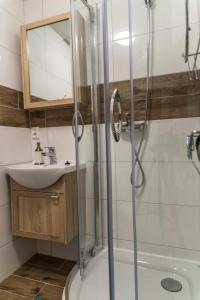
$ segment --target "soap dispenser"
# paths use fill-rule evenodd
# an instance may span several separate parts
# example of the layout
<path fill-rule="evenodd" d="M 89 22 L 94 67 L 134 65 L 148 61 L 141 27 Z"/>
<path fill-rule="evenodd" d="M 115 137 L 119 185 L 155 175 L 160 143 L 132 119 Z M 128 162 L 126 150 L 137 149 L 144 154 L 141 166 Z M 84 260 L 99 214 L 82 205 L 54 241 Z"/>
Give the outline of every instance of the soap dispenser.
<path fill-rule="evenodd" d="M 33 164 L 38 165 L 39 165 L 43 164 L 42 153 L 43 151 L 41 147 L 40 142 L 37 142 L 37 145 L 35 151 L 35 163 Z"/>

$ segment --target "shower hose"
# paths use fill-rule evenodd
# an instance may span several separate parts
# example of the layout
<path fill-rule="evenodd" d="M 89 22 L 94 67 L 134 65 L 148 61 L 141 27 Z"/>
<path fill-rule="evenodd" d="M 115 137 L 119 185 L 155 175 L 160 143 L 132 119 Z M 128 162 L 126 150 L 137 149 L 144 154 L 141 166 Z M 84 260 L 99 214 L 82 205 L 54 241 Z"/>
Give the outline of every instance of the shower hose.
<path fill-rule="evenodd" d="M 150 93 L 150 65 L 151 45 L 151 11 L 152 1 L 145 1 L 147 9 L 147 58 L 146 79 L 146 85 L 145 106 L 145 111 L 144 122 L 141 131 L 141 137 L 139 142 L 138 149 L 135 149 L 135 163 L 136 167 L 138 164 L 139 171 L 141 174 L 141 181 L 135 185 L 137 189 L 141 188 L 145 185 L 146 177 L 145 179 L 145 174 L 141 161 L 141 156 L 140 156 L 146 132 L 148 128 L 148 105 Z"/>

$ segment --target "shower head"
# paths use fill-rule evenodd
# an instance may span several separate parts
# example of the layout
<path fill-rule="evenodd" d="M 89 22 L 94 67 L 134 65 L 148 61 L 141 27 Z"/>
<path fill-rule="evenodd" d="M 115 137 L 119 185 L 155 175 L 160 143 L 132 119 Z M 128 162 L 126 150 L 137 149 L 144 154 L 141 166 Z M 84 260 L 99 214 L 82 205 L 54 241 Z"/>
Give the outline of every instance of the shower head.
<path fill-rule="evenodd" d="M 153 4 L 153 0 L 144 0 L 147 7 L 151 7 Z"/>

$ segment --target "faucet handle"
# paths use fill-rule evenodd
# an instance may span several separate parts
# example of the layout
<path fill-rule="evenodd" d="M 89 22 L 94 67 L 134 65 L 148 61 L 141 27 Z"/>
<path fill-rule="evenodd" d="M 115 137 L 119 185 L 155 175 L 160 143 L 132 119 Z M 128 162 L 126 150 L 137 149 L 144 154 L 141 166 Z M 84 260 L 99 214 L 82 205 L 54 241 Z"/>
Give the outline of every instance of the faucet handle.
<path fill-rule="evenodd" d="M 45 147 L 45 149 L 48 149 L 48 155 L 50 159 L 50 164 L 56 164 L 57 162 L 56 154 L 56 150 L 54 146 L 47 146 L 49 147 Z"/>
<path fill-rule="evenodd" d="M 190 135 L 186 136 L 187 154 L 188 159 L 192 160 L 192 153 L 194 150 L 194 144 L 193 135 Z"/>

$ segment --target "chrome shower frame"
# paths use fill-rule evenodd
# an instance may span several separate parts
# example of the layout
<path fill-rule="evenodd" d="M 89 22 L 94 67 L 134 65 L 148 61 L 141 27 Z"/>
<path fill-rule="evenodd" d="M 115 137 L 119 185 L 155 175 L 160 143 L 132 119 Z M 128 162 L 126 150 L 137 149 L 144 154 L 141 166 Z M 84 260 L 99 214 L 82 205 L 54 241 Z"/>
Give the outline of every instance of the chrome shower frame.
<path fill-rule="evenodd" d="M 98 104 L 98 98 L 96 72 L 97 61 L 96 57 L 98 57 L 98 47 L 96 47 L 95 28 L 95 8 L 90 5 L 84 0 L 80 0 L 88 10 L 90 18 L 91 34 L 91 38 L 90 42 L 91 46 L 91 69 L 92 73 L 91 80 L 91 101 L 92 123 L 93 134 L 94 150 L 94 163 L 93 167 L 94 173 L 94 191 L 95 221 L 94 219 L 95 229 L 94 237 L 95 239 L 94 243 L 87 251 L 82 245 L 82 236 L 81 234 L 83 229 L 81 224 L 80 219 L 83 213 L 81 203 L 81 178 L 79 166 L 80 159 L 79 154 L 79 145 L 80 139 L 78 131 L 78 124 L 79 112 L 78 107 L 76 87 L 77 78 L 76 71 L 76 63 L 77 51 L 76 30 L 76 26 L 75 19 L 76 21 L 75 6 L 75 0 L 71 0 L 71 32 L 72 40 L 73 48 L 72 46 L 73 76 L 73 87 L 74 109 L 75 113 L 74 122 L 75 127 L 74 131 L 75 135 L 76 160 L 77 172 L 77 193 L 78 215 L 79 218 L 78 227 L 79 234 L 78 234 L 80 274 L 83 278 L 84 272 L 91 257 L 95 256 L 100 252 L 103 247 L 103 239 L 102 216 L 102 206 L 101 202 L 99 180 L 100 176 L 99 165 L 100 158 L 99 135 Z"/>
<path fill-rule="evenodd" d="M 189 15 L 189 0 L 185 0 L 185 11 L 186 15 L 185 16 L 186 20 L 185 25 L 186 23 L 185 36 L 185 53 L 182 55 L 184 59 L 185 63 L 187 63 L 188 67 L 189 79 L 192 80 L 200 80 L 197 67 L 197 61 L 200 54 L 200 35 L 197 44 L 196 52 L 194 53 L 190 53 L 190 31 L 191 31 Z M 191 68 L 191 61 L 189 61 L 193 59 L 193 65 Z"/>

